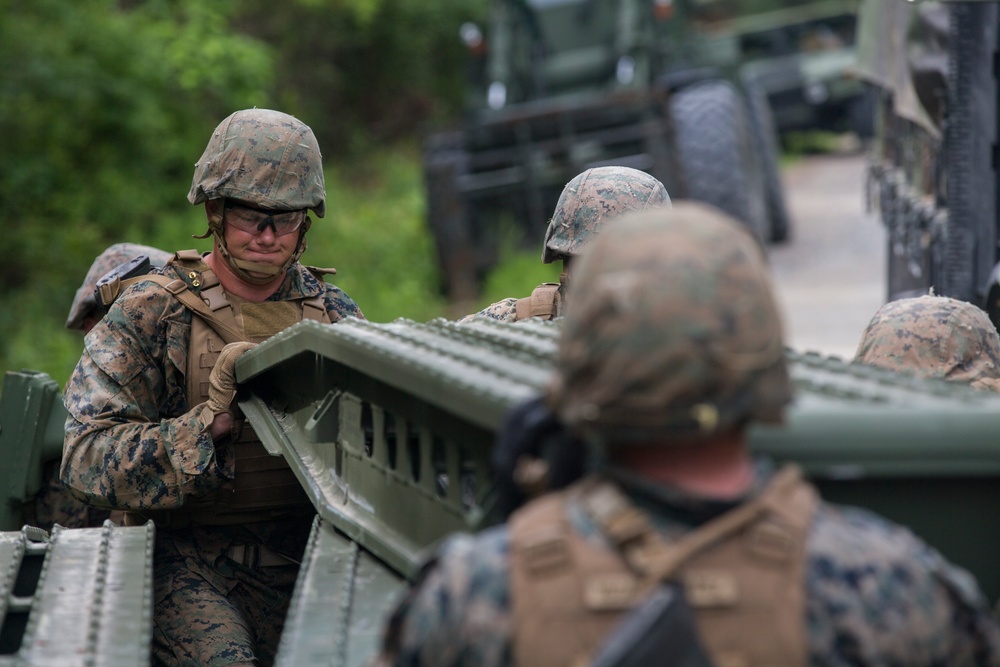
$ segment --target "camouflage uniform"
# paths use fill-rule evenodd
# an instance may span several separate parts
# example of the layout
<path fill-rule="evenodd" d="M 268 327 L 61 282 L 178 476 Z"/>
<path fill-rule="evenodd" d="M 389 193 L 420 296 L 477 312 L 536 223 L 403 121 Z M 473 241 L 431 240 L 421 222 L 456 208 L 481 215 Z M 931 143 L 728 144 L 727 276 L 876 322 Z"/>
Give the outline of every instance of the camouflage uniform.
<path fill-rule="evenodd" d="M 600 234 L 603 226 L 608 222 L 619 216 L 653 207 L 670 205 L 670 198 L 662 183 L 647 173 L 632 168 L 609 166 L 588 169 L 575 177 L 565 186 L 557 203 L 553 217 L 548 226 L 543 244 L 542 261 L 547 264 L 577 256 L 588 242 Z M 522 302 L 522 315 L 518 315 L 518 301 L 525 301 L 514 298 L 505 298 L 476 313 L 461 318 L 458 322 L 468 322 L 478 317 L 512 322 L 524 317 L 524 312 L 532 312 Z M 563 299 L 567 282 L 566 273 L 562 273 L 552 302 L 546 304 L 544 318 L 551 319 L 562 315 Z"/>
<path fill-rule="evenodd" d="M 696 448 L 701 438 L 742 428 L 746 421 L 778 422 L 791 395 L 776 307 L 760 249 L 734 221 L 699 204 L 683 204 L 671 211 L 631 217 L 593 245 L 576 270 L 553 380 L 545 395 L 546 402 L 570 433 L 612 454 L 618 444 Z M 804 627 L 807 663 L 816 665 L 1000 665 L 1000 633 L 974 579 L 905 529 L 869 512 L 819 502 L 807 527 L 804 558 Z M 488 667 L 514 665 L 516 645 L 512 571 L 512 523 L 473 536 L 462 534 L 446 539 L 390 619 L 378 664 Z M 604 466 L 600 478 L 614 482 L 649 519 L 666 542 L 674 541 L 760 495 L 773 477 L 770 465 L 761 459 L 755 463 L 753 484 L 738 498 L 718 499 L 648 479 L 636 471 Z M 619 555 L 573 493 L 578 483 L 563 494 L 565 524 L 597 550 Z M 553 636 L 554 643 L 574 642 L 578 638 Z M 553 496 L 527 504 L 526 511 Z M 588 299 L 572 298 L 578 288 Z"/>
<path fill-rule="evenodd" d="M 32 503 L 26 507 L 25 523 L 49 530 L 56 524 L 69 528 L 98 526 L 110 516 L 110 512 L 87 505 L 69 494 L 60 479 L 60 462 L 51 460 L 43 468 L 43 484 Z M 138 255 L 147 255 L 154 266 L 163 266 L 170 257 L 169 253 L 147 246 L 130 243 L 118 243 L 108 247 L 94 260 L 74 298 L 65 325 L 67 329 L 85 332 L 85 319 L 94 314 L 97 307 L 94 292 L 98 280 L 114 268 Z"/>
<path fill-rule="evenodd" d="M 86 339 L 84 352 L 69 381 L 64 398 L 69 413 L 61 477 L 75 496 L 95 506 L 144 513 L 180 508 L 188 501 L 210 494 L 236 476 L 232 446 L 224 441 L 216 445 L 209 430 L 215 416 L 206 402 L 190 406 L 185 387 L 193 313 L 157 283 L 146 280 L 126 288 Z M 312 518 L 311 507 L 272 519 L 262 512 L 258 521 L 236 525 L 185 525 L 184 513 L 160 513 L 155 543 L 154 656 L 158 663 L 184 665 L 268 664 L 272 663 Z M 279 302 L 319 296 L 332 323 L 348 316 L 364 317 L 355 302 L 338 288 L 322 281 L 296 261 L 289 266 L 279 287 L 266 301 Z M 196 272 L 182 271 L 178 265 L 170 264 L 150 273 L 180 279 L 197 295 L 202 285 Z M 262 188 L 270 206 L 281 205 L 282 195 Z M 255 120 L 277 112 L 256 110 L 236 113 Z M 324 192 L 320 173 L 318 203 L 307 205 L 321 215 Z M 219 126 L 212 140 L 230 137 L 224 132 L 232 117 Z M 261 160 L 261 168 L 279 170 L 279 164 Z M 226 158 L 240 159 L 230 146 Z M 303 230 L 296 258 L 305 246 Z M 241 196 L 256 204 L 249 191 Z M 199 196 L 192 186 L 192 203 Z M 204 181 L 196 171 L 195 184 Z M 280 114 L 282 124 L 291 118 Z"/>
<path fill-rule="evenodd" d="M 942 296 L 927 295 L 889 302 L 879 309 L 865 329 L 855 356 L 855 361 L 896 371 L 956 382 L 965 382 L 977 389 L 1000 391 L 1000 336 L 984 311 L 970 303 Z"/>
<path fill-rule="evenodd" d="M 822 504 L 815 514 L 809 543 L 806 580 L 806 622 L 810 664 L 819 666 L 880 665 L 995 665 L 1000 659 L 1000 636 L 972 578 L 906 530 L 864 510 Z M 396 657 L 389 664 L 411 667 L 422 665 L 494 667 L 513 666 L 510 628 L 512 624 L 507 562 L 509 532 L 504 525 L 473 536 L 461 534 L 450 538 L 438 549 L 437 560 L 396 612 L 402 625 Z M 664 486 L 654 492 L 620 483 L 635 503 L 647 510 L 659 530 L 669 538 L 739 505 L 698 498 Z M 576 507 L 570 504 L 567 515 L 576 531 L 601 545 L 603 538 Z M 762 464 L 757 489 L 767 480 L 766 466 Z"/>

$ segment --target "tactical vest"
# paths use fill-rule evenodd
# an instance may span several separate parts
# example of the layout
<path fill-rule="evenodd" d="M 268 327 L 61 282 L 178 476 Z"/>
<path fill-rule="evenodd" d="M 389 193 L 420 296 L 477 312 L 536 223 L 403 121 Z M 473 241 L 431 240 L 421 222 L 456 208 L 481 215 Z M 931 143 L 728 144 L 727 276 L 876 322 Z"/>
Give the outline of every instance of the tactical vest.
<path fill-rule="evenodd" d="M 808 652 L 805 625 L 805 585 L 806 542 L 818 496 L 793 465 L 780 471 L 761 495 L 673 541 L 666 542 L 653 528 L 647 516 L 634 507 L 613 484 L 590 477 L 564 491 L 544 496 L 514 513 L 509 522 L 514 661 L 519 667 L 583 667 L 623 618 L 659 581 L 679 581 L 695 614 L 701 641 L 718 667 L 794 666 L 807 664 Z M 572 529 L 566 516 L 569 500 L 591 517 L 613 548 L 596 546 Z"/>
<path fill-rule="evenodd" d="M 192 312 L 186 375 L 186 394 L 189 407 L 207 401 L 210 374 L 225 344 L 238 341 L 259 342 L 305 318 L 325 323 L 331 323 L 322 295 L 287 301 L 248 302 L 226 293 L 217 277 L 195 250 L 178 251 L 168 263 L 186 276 L 199 293 L 193 292 L 184 280 L 156 275 L 146 275 L 124 282 L 152 281 L 160 285 Z M 307 496 L 284 458 L 269 454 L 250 425 L 237 414 L 231 434 L 231 450 L 235 457 L 235 477 L 210 495 L 186 501 L 180 508 L 167 511 L 143 512 L 144 517 L 155 519 L 158 525 L 168 526 L 240 524 L 266 520 L 288 514 L 312 510 Z M 321 279 L 323 270 L 315 269 Z"/>
<path fill-rule="evenodd" d="M 561 283 L 543 283 L 534 289 L 529 297 L 520 298 L 516 302 L 516 322 L 533 317 L 547 320 L 553 319 L 561 314 L 562 300 Z"/>

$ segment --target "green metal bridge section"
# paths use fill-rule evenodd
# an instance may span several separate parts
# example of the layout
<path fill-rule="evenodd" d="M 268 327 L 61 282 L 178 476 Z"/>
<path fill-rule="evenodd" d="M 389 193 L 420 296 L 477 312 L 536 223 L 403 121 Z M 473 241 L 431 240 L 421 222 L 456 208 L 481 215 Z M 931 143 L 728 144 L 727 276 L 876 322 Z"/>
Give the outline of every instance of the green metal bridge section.
<path fill-rule="evenodd" d="M 385 615 L 436 540 L 455 530 L 477 530 L 493 522 L 494 486 L 488 463 L 494 436 L 508 408 L 539 393 L 549 380 L 558 343 L 559 323 L 531 322 L 509 324 L 483 319 L 460 325 L 449 321 L 375 323 L 350 319 L 332 326 L 303 321 L 263 343 L 238 360 L 239 404 L 272 454 L 286 457 L 318 511 L 279 650 L 278 665 L 364 665 L 376 651 Z M 915 379 L 822 356 L 787 352 L 798 394 L 783 428 L 756 428 L 750 433 L 753 449 L 778 461 L 797 461 L 829 500 L 868 507 L 905 524 L 976 575 L 990 599 L 1000 597 L 1000 574 L 993 565 L 1000 548 L 1000 519 L 992 510 L 1000 501 L 1000 396 L 942 382 Z M 47 560 L 76 536 L 106 564 L 107 575 L 126 576 L 124 570 L 149 573 L 151 548 L 115 551 L 99 545 L 140 533 L 150 545 L 153 529 L 106 526 L 102 529 L 56 530 L 48 540 L 35 541 L 27 531 L 0 533 L 0 569 L 8 569 L 3 606 L 3 646 L 18 646 L 0 655 L 0 666 L 54 664 L 29 651 L 46 625 L 34 607 L 42 603 L 65 609 L 66 629 L 53 644 L 78 642 L 73 633 L 94 637 L 94 613 L 80 613 L 80 602 L 67 594 L 10 595 L 12 588 L 26 560 L 5 555 L 19 543 L 21 552 L 45 550 Z M 38 450 L 57 407 L 38 406 L 38 393 L 8 376 L 0 402 L 0 455 L 6 460 L 45 460 Z M 149 601 L 139 586 L 126 586 L 120 603 L 132 622 L 149 628 Z M 32 486 L 24 481 L 32 466 L 21 465 L 20 479 L 6 478 L 6 505 L 12 512 Z M 76 578 L 99 580 L 99 568 L 88 560 Z M 140 633 L 118 633 L 119 641 L 139 638 L 147 644 Z M 90 664 L 146 664 L 139 659 L 128 662 L 94 662 Z M 108 599 L 103 593 L 87 609 Z M 29 376 L 31 386 L 46 376 Z"/>

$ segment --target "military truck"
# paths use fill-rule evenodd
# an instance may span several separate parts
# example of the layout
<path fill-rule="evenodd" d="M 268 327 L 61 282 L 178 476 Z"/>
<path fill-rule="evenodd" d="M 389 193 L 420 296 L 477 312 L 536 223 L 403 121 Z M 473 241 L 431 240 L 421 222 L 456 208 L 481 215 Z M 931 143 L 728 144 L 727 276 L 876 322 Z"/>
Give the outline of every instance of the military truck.
<path fill-rule="evenodd" d="M 862 138 L 869 138 L 873 132 L 874 98 L 857 77 L 855 43 L 858 0 L 716 0 L 696 5 L 694 29 L 688 36 L 694 50 L 694 60 L 712 64 L 732 72 L 738 80 L 752 80 L 765 91 L 779 134 L 800 130 L 853 131 Z"/>
<path fill-rule="evenodd" d="M 776 133 L 763 90 L 744 90 L 712 67 L 692 67 L 678 59 L 689 12 L 706 4 L 669 0 L 493 0 L 486 29 L 467 23 L 460 32 L 470 51 L 469 108 L 460 128 L 432 135 L 426 140 L 423 159 L 427 197 L 427 220 L 435 238 L 446 289 L 454 299 L 470 299 L 504 243 L 540 250 L 544 229 L 563 186 L 578 173 L 592 166 L 615 164 L 649 171 L 663 181 L 673 198 L 689 197 L 711 202 L 743 221 L 764 241 L 786 239 L 790 225 L 778 173 Z"/>
<path fill-rule="evenodd" d="M 428 224 L 434 236 L 445 286 L 454 299 L 469 299 L 505 244 L 537 250 L 562 187 L 576 174 L 591 166 L 615 164 L 646 170 L 662 180 L 673 198 L 690 198 L 711 202 L 746 223 L 765 243 L 789 239 L 791 224 L 778 171 L 778 131 L 809 128 L 851 129 L 870 135 L 872 99 L 854 76 L 854 0 L 492 0 L 485 29 L 466 23 L 459 31 L 469 50 L 468 104 L 460 127 L 428 136 L 423 154 Z"/>
<path fill-rule="evenodd" d="M 362 666 L 377 650 L 382 622 L 408 580 L 415 576 L 425 549 L 452 530 L 478 530 L 498 520 L 498 485 L 488 464 L 495 435 L 508 408 L 537 394 L 549 380 L 558 340 L 560 322 L 503 323 L 484 319 L 461 325 L 449 321 L 374 323 L 350 318 L 333 326 L 306 321 L 295 325 L 242 356 L 236 365 L 240 406 L 271 453 L 285 457 L 318 510 L 275 661 L 282 666 Z M 797 461 L 829 500 L 870 507 L 906 525 L 976 575 L 991 601 L 1000 596 L 1000 517 L 985 509 L 1000 503 L 1000 396 L 940 381 L 911 378 L 818 355 L 787 352 L 798 395 L 784 428 L 756 428 L 751 435 L 753 449 L 781 461 Z M 0 665 L 148 665 L 152 614 L 152 543 L 155 525 L 42 530 L 18 526 L 10 513 L 0 531 Z M 51 379 L 38 373 L 8 373 L 0 399 L 0 456 L 5 461 L 43 461 L 58 435 L 59 396 Z M 15 510 L 29 500 L 35 467 L 27 465 L 7 477 L 2 505 Z"/>
<path fill-rule="evenodd" d="M 933 291 L 971 302 L 987 310 L 994 324 L 1000 325 L 1000 222 L 997 147 L 998 125 L 998 73 L 996 65 L 1000 27 L 1000 3 L 992 1 L 941 2 L 905 2 L 901 0 L 866 0 L 859 15 L 859 51 L 861 74 L 878 92 L 876 131 L 869 165 L 868 196 L 888 232 L 887 263 L 887 300 Z"/>

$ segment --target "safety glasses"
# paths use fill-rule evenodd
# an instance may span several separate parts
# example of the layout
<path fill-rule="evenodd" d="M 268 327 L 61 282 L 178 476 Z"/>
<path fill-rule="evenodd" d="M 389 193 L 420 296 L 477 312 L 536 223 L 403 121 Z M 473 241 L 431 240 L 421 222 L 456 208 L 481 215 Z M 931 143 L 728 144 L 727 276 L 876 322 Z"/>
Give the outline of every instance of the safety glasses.
<path fill-rule="evenodd" d="M 266 227 L 270 226 L 276 236 L 282 236 L 296 232 L 301 226 L 307 215 L 306 210 L 284 211 L 262 209 L 250 206 L 227 199 L 224 208 L 226 215 L 223 219 L 238 230 L 252 234 L 260 234 Z"/>

